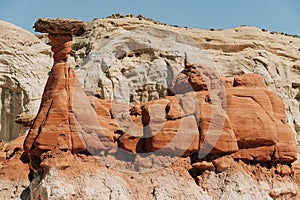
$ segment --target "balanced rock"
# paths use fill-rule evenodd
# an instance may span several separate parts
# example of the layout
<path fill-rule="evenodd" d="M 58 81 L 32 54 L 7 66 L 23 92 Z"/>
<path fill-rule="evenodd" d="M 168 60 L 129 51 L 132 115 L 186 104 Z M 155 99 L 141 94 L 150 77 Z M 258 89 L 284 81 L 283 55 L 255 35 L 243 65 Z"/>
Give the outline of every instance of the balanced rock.
<path fill-rule="evenodd" d="M 71 19 L 61 19 L 63 18 L 53 19 L 39 18 L 35 23 L 33 28 L 35 28 L 35 31 L 38 32 L 53 34 L 61 34 L 76 35 L 76 36 L 80 35 L 84 33 L 86 29 L 86 24 L 83 22 L 79 20 Z"/>
<path fill-rule="evenodd" d="M 99 124 L 97 119 L 97 115 L 89 100 L 78 81 L 74 69 L 68 66 L 68 58 L 71 51 L 72 38 L 72 34 L 81 34 L 84 29 L 83 22 L 58 19 L 59 20 L 49 20 L 39 19 L 35 25 L 36 30 L 44 32 L 49 32 L 49 38 L 52 44 L 52 50 L 54 53 L 54 64 L 47 82 L 38 114 L 24 142 L 24 149 L 35 161 L 34 157 L 40 157 L 42 153 L 55 150 L 70 151 L 74 153 L 83 152 L 88 149 L 92 152 L 111 148 L 114 141 L 113 136 L 99 129 Z M 30 163 L 33 170 L 38 168 L 39 163 Z"/>

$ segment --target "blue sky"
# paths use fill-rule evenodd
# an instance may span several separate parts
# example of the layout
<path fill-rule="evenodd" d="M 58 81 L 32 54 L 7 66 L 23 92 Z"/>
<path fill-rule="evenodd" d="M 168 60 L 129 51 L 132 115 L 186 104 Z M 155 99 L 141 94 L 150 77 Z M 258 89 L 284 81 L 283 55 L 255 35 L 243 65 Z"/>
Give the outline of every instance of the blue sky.
<path fill-rule="evenodd" d="M 300 0 L 253 0 L 249 1 L 237 0 L 209 0 L 205 1 L 197 0 L 186 0 L 184 1 L 176 0 L 89 0 L 74 1 L 68 0 L 2 0 L 0 3 L 0 20 L 8 21 L 32 32 L 32 27 L 37 18 L 43 17 L 52 18 L 62 17 L 65 18 L 74 18 L 86 21 L 96 18 L 100 18 L 108 16 L 114 13 L 127 14 L 140 14 L 168 24 L 197 28 L 208 29 L 212 28 L 217 29 L 221 28 L 224 29 L 235 27 L 241 25 L 248 25 L 266 29 L 268 30 L 300 35 Z"/>

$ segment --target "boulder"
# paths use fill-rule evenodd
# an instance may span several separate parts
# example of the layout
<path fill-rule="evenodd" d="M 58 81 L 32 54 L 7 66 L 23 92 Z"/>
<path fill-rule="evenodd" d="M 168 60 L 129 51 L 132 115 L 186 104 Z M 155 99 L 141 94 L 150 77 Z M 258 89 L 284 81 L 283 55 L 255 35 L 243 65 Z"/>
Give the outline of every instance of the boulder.
<path fill-rule="evenodd" d="M 235 77 L 234 78 L 233 83 L 233 87 L 245 87 L 249 88 L 250 87 L 265 88 L 266 86 L 264 81 L 262 77 L 258 74 L 248 73 L 250 74 L 245 74 Z"/>
<path fill-rule="evenodd" d="M 272 109 L 272 105 L 268 97 L 263 89 L 241 88 L 235 88 L 231 89 L 226 89 L 226 111 L 232 124 L 233 130 L 237 138 L 238 142 L 240 148 L 247 148 L 255 146 L 265 146 L 275 145 L 277 138 L 276 129 L 275 125 L 273 121 L 273 116 L 270 116 L 270 112 Z"/>
<path fill-rule="evenodd" d="M 143 134 L 144 136 L 143 128 L 142 124 L 137 124 L 135 123 L 127 129 L 125 133 L 120 137 L 118 141 L 119 143 L 119 147 L 129 152 L 135 153 L 139 153 L 143 152 Z"/>
<path fill-rule="evenodd" d="M 144 103 L 142 106 L 142 122 L 144 126 L 149 124 L 152 123 L 162 123 L 166 121 L 166 107 L 170 101 L 171 100 L 165 99 L 159 99 L 150 102 Z"/>

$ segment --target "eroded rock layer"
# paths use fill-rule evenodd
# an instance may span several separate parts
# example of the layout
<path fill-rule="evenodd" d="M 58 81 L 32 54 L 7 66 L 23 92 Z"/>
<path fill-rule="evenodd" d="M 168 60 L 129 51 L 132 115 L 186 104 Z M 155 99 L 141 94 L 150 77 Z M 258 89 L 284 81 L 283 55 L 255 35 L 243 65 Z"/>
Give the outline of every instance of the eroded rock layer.
<path fill-rule="evenodd" d="M 48 36 L 52 42 L 55 62 L 46 86 L 39 113 L 33 124 L 24 144 L 25 149 L 30 155 L 40 157 L 44 152 L 56 150 L 70 151 L 74 153 L 87 152 L 96 155 L 104 151 L 112 153 L 118 151 L 118 147 L 132 153 L 160 152 L 180 156 L 189 156 L 196 152 L 205 156 L 216 155 L 231 155 L 235 158 L 248 161 L 269 162 L 273 161 L 290 163 L 297 159 L 296 143 L 291 128 L 287 123 L 283 103 L 279 97 L 267 89 L 261 76 L 256 74 L 247 74 L 228 79 L 213 74 L 211 70 L 199 65 L 188 65 L 173 81 L 169 91 L 172 96 L 136 105 L 132 107 L 112 100 L 101 100 L 95 97 L 87 97 L 77 80 L 74 70 L 68 66 L 67 59 L 70 49 L 71 36 L 60 35 Z M 66 48 L 56 48 L 61 45 Z"/>
<path fill-rule="evenodd" d="M 287 124 L 284 106 L 279 96 L 268 90 L 262 77 L 252 73 L 226 78 L 219 75 L 206 63 L 202 65 L 185 62 L 184 69 L 176 76 L 170 75 L 170 71 L 166 72 L 168 89 L 161 83 L 152 83 L 136 90 L 136 96 L 129 97 L 126 89 L 128 85 L 120 85 L 113 97 L 123 101 L 109 100 L 101 100 L 106 91 L 95 93 L 83 89 L 77 79 L 75 71 L 69 64 L 72 42 L 72 35 L 82 34 L 85 29 L 85 24 L 75 20 L 52 20 L 40 19 L 35 26 L 36 30 L 47 32 L 52 45 L 54 64 L 49 75 L 38 114 L 34 121 L 21 116 L 16 122 L 32 125 L 24 143 L 25 154 L 19 144 L 24 138 L 20 138 L 6 148 L 4 153 L 0 150 L 4 176 L 9 170 L 10 160 L 20 157 L 23 162 L 30 164 L 30 187 L 23 191 L 25 196 L 30 193 L 31 199 L 90 199 L 106 197 L 114 199 L 165 199 L 169 198 L 194 199 L 262 199 L 299 198 L 299 162 L 294 162 L 297 158 L 296 142 L 291 127 Z M 129 40 L 128 45 L 133 52 L 128 52 L 120 47 L 116 52 L 119 60 L 129 57 L 145 57 L 155 64 L 157 55 L 150 56 L 152 49 L 133 46 Z M 220 47 L 225 52 L 242 51 L 247 45 L 226 48 Z M 158 57 L 165 56 L 167 66 L 170 67 L 169 59 L 177 61 L 162 52 Z M 131 76 L 126 67 L 120 73 Z M 118 85 L 120 79 L 117 75 L 114 79 L 114 85 Z M 98 82 L 99 88 L 105 89 L 102 82 Z M 123 102 L 125 96 L 131 105 Z M 133 27 L 126 27 L 129 31 Z"/>

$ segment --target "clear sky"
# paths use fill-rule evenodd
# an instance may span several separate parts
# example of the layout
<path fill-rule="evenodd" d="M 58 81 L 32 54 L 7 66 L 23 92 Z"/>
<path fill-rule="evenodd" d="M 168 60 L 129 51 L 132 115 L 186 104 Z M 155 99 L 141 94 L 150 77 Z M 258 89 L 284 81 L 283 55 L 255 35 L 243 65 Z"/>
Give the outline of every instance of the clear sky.
<path fill-rule="evenodd" d="M 85 21 L 108 16 L 114 13 L 127 14 L 140 14 L 167 24 L 206 29 L 212 28 L 217 29 L 221 28 L 224 29 L 235 27 L 241 25 L 245 25 L 254 26 L 268 30 L 300 35 L 300 0 L 209 0 L 205 1 L 199 0 L 126 0 L 52 0 L 0 0 L 0 20 L 8 21 L 32 32 L 32 27 L 37 18 L 45 17 L 48 18 L 75 18 Z"/>

